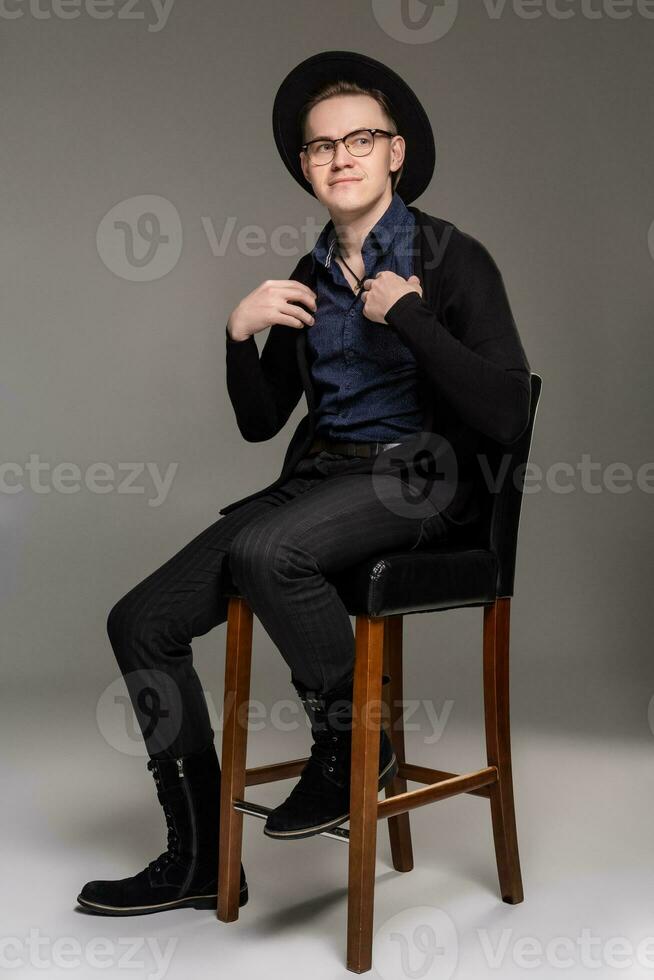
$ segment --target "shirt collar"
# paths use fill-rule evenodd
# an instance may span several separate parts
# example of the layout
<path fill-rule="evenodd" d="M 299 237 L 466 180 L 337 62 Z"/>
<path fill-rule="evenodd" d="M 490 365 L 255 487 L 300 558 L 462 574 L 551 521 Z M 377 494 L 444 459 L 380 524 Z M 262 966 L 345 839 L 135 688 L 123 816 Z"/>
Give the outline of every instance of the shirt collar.
<path fill-rule="evenodd" d="M 411 214 L 398 193 L 394 192 L 391 202 L 382 216 L 369 232 L 364 240 L 362 247 L 362 253 L 365 263 L 365 256 L 370 254 L 385 255 L 390 249 L 397 233 L 408 225 L 412 218 Z M 321 232 L 311 253 L 312 257 L 312 271 L 315 270 L 316 260 L 320 261 L 325 268 L 329 268 L 337 245 L 336 233 L 331 218 Z"/>

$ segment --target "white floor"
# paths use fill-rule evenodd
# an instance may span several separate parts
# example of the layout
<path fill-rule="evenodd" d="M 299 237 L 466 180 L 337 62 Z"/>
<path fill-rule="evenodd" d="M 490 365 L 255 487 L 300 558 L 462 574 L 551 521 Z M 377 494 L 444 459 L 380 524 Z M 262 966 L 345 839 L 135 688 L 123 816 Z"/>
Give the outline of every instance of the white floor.
<path fill-rule="evenodd" d="M 345 968 L 347 843 L 320 837 L 294 842 L 271 841 L 262 834 L 262 820 L 245 816 L 243 859 L 251 897 L 236 923 L 223 924 L 210 912 L 183 910 L 136 917 L 107 918 L 88 915 L 76 908 L 75 896 L 86 879 L 133 874 L 165 848 L 165 825 L 144 760 L 113 751 L 100 737 L 79 741 L 79 720 L 58 709 L 56 719 L 17 708 L 4 716 L 13 741 L 4 754 L 1 969 L 16 977 L 83 977 L 212 978 L 226 976 L 315 979 L 352 976 Z M 514 907 L 499 898 L 488 801 L 464 795 L 412 812 L 415 870 L 405 875 L 392 869 L 386 824 L 379 822 L 372 977 L 395 978 L 638 977 L 654 976 L 654 848 L 652 828 L 654 740 L 622 743 L 551 738 L 513 728 L 514 779 L 525 901 Z M 459 724 L 450 724 L 437 744 L 427 745 L 414 733 L 408 736 L 409 761 L 460 772 L 485 765 L 479 733 Z M 303 754 L 295 740 L 285 749 L 259 732 L 251 736 L 248 766 Z M 247 789 L 248 799 L 272 806 L 290 791 L 291 780 Z"/>

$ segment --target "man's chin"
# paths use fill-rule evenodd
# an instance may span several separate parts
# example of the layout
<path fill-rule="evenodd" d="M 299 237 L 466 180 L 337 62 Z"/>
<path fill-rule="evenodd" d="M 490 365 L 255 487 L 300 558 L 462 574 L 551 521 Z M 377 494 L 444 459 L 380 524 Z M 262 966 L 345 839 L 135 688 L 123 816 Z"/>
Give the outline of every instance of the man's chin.
<path fill-rule="evenodd" d="M 369 203 L 371 204 L 369 190 L 363 186 L 364 181 L 343 182 L 343 186 L 329 185 L 325 188 L 322 197 L 322 203 L 329 209 L 333 209 L 346 214 L 351 211 L 359 211 Z"/>

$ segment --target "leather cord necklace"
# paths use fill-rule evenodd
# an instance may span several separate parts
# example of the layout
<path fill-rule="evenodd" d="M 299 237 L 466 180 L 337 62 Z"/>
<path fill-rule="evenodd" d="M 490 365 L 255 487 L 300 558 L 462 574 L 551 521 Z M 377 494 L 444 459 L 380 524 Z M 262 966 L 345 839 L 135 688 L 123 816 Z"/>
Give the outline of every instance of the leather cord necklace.
<path fill-rule="evenodd" d="M 340 251 L 339 248 L 337 252 L 339 258 L 342 260 L 348 270 L 356 280 L 357 287 L 360 293 L 363 287 L 363 283 L 366 277 L 364 272 L 364 277 L 360 279 L 347 263 Z"/>

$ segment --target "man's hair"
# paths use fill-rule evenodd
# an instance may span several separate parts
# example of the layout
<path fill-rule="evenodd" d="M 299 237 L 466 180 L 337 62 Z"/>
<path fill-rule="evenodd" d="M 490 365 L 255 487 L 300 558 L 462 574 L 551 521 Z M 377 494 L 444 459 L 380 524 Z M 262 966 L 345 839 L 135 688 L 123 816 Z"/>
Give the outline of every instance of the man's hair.
<path fill-rule="evenodd" d="M 389 123 L 388 128 L 394 135 L 398 135 L 398 124 L 390 100 L 382 91 L 376 88 L 366 88 L 353 81 L 339 79 L 324 84 L 305 102 L 300 111 L 298 120 L 300 139 L 304 143 L 304 134 L 307 117 L 311 109 L 319 103 L 333 96 L 340 95 L 367 95 L 373 98 L 381 107 Z M 394 172 L 391 178 L 393 193 L 402 175 L 404 163 L 398 171 Z"/>

